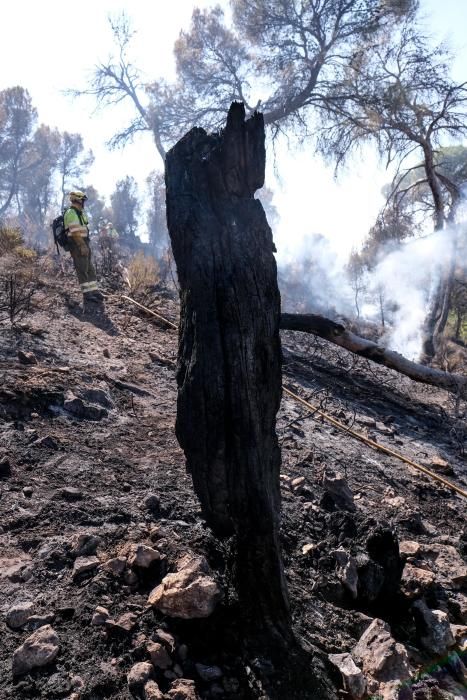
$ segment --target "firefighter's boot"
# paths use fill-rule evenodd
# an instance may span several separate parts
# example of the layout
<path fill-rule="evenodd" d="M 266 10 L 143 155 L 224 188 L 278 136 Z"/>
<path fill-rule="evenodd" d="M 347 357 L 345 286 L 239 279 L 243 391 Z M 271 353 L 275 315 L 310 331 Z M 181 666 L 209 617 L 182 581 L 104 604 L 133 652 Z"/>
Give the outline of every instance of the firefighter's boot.
<path fill-rule="evenodd" d="M 102 313 L 105 311 L 104 298 L 103 294 L 98 289 L 93 291 L 85 292 L 83 294 L 83 311 L 90 313 Z"/>

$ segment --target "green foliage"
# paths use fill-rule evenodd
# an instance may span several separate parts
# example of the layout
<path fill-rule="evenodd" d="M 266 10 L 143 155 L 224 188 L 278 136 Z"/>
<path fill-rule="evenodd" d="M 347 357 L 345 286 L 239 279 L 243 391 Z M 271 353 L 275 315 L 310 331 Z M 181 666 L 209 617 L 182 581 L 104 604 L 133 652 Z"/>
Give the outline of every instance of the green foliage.
<path fill-rule="evenodd" d="M 401 216 L 409 215 L 411 210 L 425 211 L 432 215 L 434 205 L 431 196 L 430 188 L 427 179 L 424 163 L 422 162 L 403 173 L 395 182 L 385 187 L 383 191 L 385 195 L 393 204 Z M 440 180 L 441 191 L 445 213 L 445 217 L 449 220 L 453 203 L 457 203 L 455 196 L 460 197 L 460 192 L 467 183 L 467 147 L 460 145 L 455 146 L 439 147 L 433 154 L 435 175 Z"/>
<path fill-rule="evenodd" d="M 125 16 L 111 24 L 117 51 L 108 61 L 97 66 L 88 89 L 74 93 L 94 96 L 99 104 L 112 106 L 125 100 L 133 104 L 134 116 L 130 123 L 110 140 L 113 145 L 128 143 L 141 129 L 151 131 L 159 154 L 164 160 L 166 144 L 171 144 L 194 125 L 214 129 L 221 125 L 232 100 L 243 101 L 248 113 L 261 108 L 267 124 L 274 125 L 274 134 L 284 128 L 306 134 L 315 109 L 327 109 L 336 92 L 337 80 L 353 59 L 354 52 L 377 42 L 384 36 L 392 35 L 397 24 L 403 17 L 412 16 L 417 0 L 327 0 L 300 2 L 293 0 L 231 0 L 233 25 L 227 27 L 222 9 L 218 6 L 207 10 L 194 9 L 189 31 L 182 31 L 174 49 L 177 73 L 174 83 L 159 79 L 147 84 L 131 61 L 129 55 L 133 33 Z"/>
<path fill-rule="evenodd" d="M 458 340 L 460 340 L 464 343 L 467 343 L 467 307 L 465 313 L 461 315 L 460 320 L 458 314 L 454 309 L 450 311 L 446 328 L 448 336 L 452 336 Z"/>
<path fill-rule="evenodd" d="M 37 114 L 34 108 L 29 93 L 23 88 L 18 86 L 0 91 L 0 217 L 4 216 L 22 184 L 30 162 L 33 130 L 37 119 Z"/>
<path fill-rule="evenodd" d="M 115 191 L 111 194 L 111 203 L 113 215 L 113 224 L 120 236 L 125 237 L 130 244 L 135 236 L 137 231 L 139 210 L 140 208 L 138 196 L 137 185 L 135 179 L 129 176 L 117 182 Z"/>
<path fill-rule="evenodd" d="M 47 245 L 51 239 L 49 224 L 56 214 L 57 207 L 57 178 L 62 194 L 60 198 L 64 203 L 67 189 L 72 189 L 76 182 L 82 182 L 82 177 L 92 162 L 92 153 L 85 151 L 82 138 L 79 134 L 62 133 L 45 125 L 37 126 L 37 114 L 28 91 L 19 86 L 0 91 L 0 217 L 15 218 L 23 230 L 27 231 L 28 240 L 34 241 L 35 245 Z"/>
<path fill-rule="evenodd" d="M 94 160 L 92 151 L 85 152 L 82 135 L 65 132 L 61 135 L 57 158 L 57 171 L 60 178 L 62 197 L 62 207 L 68 204 L 67 199 L 68 190 L 73 189 L 81 189 L 81 185 L 84 175 L 91 166 Z"/>
<path fill-rule="evenodd" d="M 169 246 L 169 239 L 166 218 L 166 196 L 164 176 L 163 173 L 152 172 L 148 179 L 147 183 L 149 194 L 148 222 L 149 238 L 149 242 L 155 255 L 158 260 L 165 256 L 166 251 Z"/>
<path fill-rule="evenodd" d="M 86 201 L 86 210 L 89 220 L 90 230 L 92 234 L 97 234 L 102 220 L 113 221 L 113 216 L 112 209 L 106 205 L 104 198 L 99 193 L 96 188 L 91 185 L 84 188 L 89 200 Z"/>
<path fill-rule="evenodd" d="M 394 246 L 406 239 L 414 235 L 417 230 L 416 224 L 410 212 L 400 211 L 395 207 L 389 204 L 379 215 L 375 224 L 370 230 L 363 246 L 361 257 L 365 264 L 369 269 L 373 268 L 377 263 L 380 255 L 386 253 Z"/>

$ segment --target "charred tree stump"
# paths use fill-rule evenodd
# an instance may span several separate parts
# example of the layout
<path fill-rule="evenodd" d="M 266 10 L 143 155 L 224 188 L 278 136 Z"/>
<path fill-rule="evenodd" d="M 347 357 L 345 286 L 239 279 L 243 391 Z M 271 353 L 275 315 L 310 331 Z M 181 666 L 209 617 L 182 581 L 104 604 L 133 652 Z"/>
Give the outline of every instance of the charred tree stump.
<path fill-rule="evenodd" d="M 212 135 L 199 128 L 194 128 L 169 151 L 166 159 L 167 221 L 180 284 L 181 315 L 177 374 L 178 396 L 176 432 L 206 520 L 217 536 L 235 536 L 236 556 L 236 588 L 251 640 L 284 649 L 293 640 L 286 587 L 279 543 L 280 491 L 279 486 L 280 453 L 274 425 L 281 398 L 280 300 L 272 234 L 260 202 L 254 198 L 254 192 L 264 184 L 265 138 L 262 114 L 256 114 L 246 121 L 243 104 L 232 103 L 224 131 Z"/>

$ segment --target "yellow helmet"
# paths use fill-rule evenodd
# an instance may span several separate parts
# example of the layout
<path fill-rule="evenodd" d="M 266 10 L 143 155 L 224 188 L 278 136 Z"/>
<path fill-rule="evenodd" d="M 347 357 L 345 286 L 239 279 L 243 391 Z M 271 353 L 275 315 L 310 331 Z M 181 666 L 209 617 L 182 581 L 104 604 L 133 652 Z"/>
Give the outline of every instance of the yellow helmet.
<path fill-rule="evenodd" d="M 87 195 L 84 192 L 80 191 L 71 191 L 69 195 L 71 201 L 78 201 L 82 203 L 83 202 L 88 199 Z"/>

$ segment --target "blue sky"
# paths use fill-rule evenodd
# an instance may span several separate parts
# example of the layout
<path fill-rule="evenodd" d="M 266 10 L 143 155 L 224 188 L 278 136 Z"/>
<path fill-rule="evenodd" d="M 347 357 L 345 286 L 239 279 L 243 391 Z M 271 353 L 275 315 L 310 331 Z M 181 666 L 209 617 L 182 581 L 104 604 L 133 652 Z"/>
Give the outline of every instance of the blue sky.
<path fill-rule="evenodd" d="M 105 60 L 112 48 L 107 16 L 125 8 L 137 31 L 135 63 L 141 67 L 149 79 L 160 76 L 169 77 L 173 74 L 172 45 L 181 28 L 188 26 L 194 5 L 208 6 L 213 4 L 211 0 L 171 0 L 134 0 L 130 3 L 117 0 L 81 0 L 78 13 L 60 0 L 42 0 L 39 4 L 26 0 L 14 0 L 2 18 L 2 40 L 0 44 L 0 90 L 18 84 L 28 89 L 38 110 L 40 121 L 63 130 L 82 133 L 86 144 L 94 151 L 97 160 L 86 180 L 107 196 L 113 191 L 116 179 L 132 174 L 142 186 L 151 169 L 161 169 L 161 164 L 149 135 L 140 137 L 134 145 L 122 151 L 110 153 L 104 143 L 127 116 L 122 112 L 93 113 L 94 104 L 89 100 L 71 100 L 62 93 L 67 87 L 84 87 L 92 67 L 98 60 Z M 381 188 L 390 178 L 369 150 L 351 163 L 336 181 L 331 168 L 326 168 L 307 146 L 291 152 L 285 144 L 280 144 L 275 164 L 271 152 L 268 157 L 268 183 L 276 192 L 275 202 L 281 216 L 281 223 L 276 233 L 280 254 L 285 254 L 287 247 L 296 251 L 305 235 L 319 231 L 329 238 L 338 253 L 347 254 L 351 247 L 359 244 L 372 224 L 382 204 Z M 467 0 L 421 0 L 428 31 L 439 39 L 449 38 L 457 51 L 453 69 L 457 80 L 467 80 Z M 68 48 L 65 37 L 71 37 L 75 27 L 77 35 Z M 274 166 L 281 173 L 281 182 L 274 179 Z"/>

